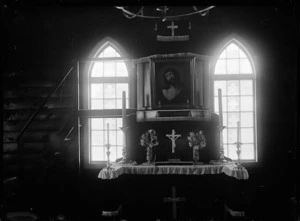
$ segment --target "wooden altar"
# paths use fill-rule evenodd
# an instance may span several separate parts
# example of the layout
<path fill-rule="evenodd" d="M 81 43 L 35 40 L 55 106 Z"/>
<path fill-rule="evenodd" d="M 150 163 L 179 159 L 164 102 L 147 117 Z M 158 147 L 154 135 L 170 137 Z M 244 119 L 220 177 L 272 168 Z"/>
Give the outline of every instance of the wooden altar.
<path fill-rule="evenodd" d="M 115 185 L 114 189 L 119 191 L 120 197 L 117 205 L 122 205 L 123 211 L 122 215 L 125 219 L 162 220 L 193 219 L 197 217 L 214 218 L 222 218 L 224 206 L 228 196 L 229 191 L 231 195 L 231 184 L 238 185 L 241 189 L 249 177 L 248 171 L 244 168 L 238 170 L 235 163 L 222 164 L 188 165 L 162 165 L 158 166 L 154 165 L 122 165 L 114 163 L 110 170 L 104 169 L 99 172 L 98 178 L 102 180 L 108 184 Z M 237 195 L 240 190 L 236 189 Z"/>
<path fill-rule="evenodd" d="M 211 175 L 224 173 L 228 176 L 233 177 L 240 180 L 247 180 L 249 177 L 248 171 L 244 168 L 238 169 L 236 163 L 229 162 L 231 163 L 220 164 L 222 163 L 215 163 L 200 165 L 163 165 L 159 166 L 153 165 L 135 165 L 137 164 L 129 165 L 131 164 L 126 165 L 114 163 L 110 170 L 105 168 L 100 171 L 98 178 L 103 179 L 115 179 L 124 174 L 133 175 L 193 175 Z"/>

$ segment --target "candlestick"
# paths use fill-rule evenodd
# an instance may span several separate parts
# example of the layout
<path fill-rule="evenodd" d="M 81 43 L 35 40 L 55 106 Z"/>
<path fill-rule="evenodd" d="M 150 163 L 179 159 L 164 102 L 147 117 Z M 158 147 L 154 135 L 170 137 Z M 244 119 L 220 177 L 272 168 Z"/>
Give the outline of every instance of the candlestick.
<path fill-rule="evenodd" d="M 126 126 L 125 125 L 126 111 L 126 93 L 124 90 L 122 93 L 122 125 L 123 123 L 122 127 Z"/>
<path fill-rule="evenodd" d="M 237 144 L 237 150 L 236 152 L 238 157 L 237 162 L 237 167 L 235 168 L 240 169 L 244 168 L 242 167 L 240 157 L 241 151 L 240 149 L 242 144 L 241 141 L 240 134 L 241 136 L 240 129 L 240 123 L 238 120 L 237 125 L 237 141 L 236 146 Z"/>
<path fill-rule="evenodd" d="M 223 130 L 225 127 L 223 125 L 223 121 L 222 104 L 222 91 L 219 87 L 218 91 L 218 95 L 219 111 L 219 125 L 218 129 L 219 127 L 220 139 L 220 161 L 224 163 L 225 162 L 226 162 L 224 154 L 223 139 Z"/>
<path fill-rule="evenodd" d="M 150 105 L 149 94 L 147 94 L 146 97 L 146 108 L 150 107 Z"/>
<path fill-rule="evenodd" d="M 220 122 L 219 126 L 222 127 L 223 125 L 223 121 L 222 106 L 222 91 L 219 87 L 218 92 L 218 96 L 219 110 L 219 122 Z"/>
<path fill-rule="evenodd" d="M 107 153 L 106 151 L 107 155 L 107 159 L 106 168 L 107 170 L 111 170 L 112 168 L 111 169 L 110 156 L 110 150 L 109 135 L 109 125 L 107 122 L 107 143 L 106 145 L 107 149 Z"/>

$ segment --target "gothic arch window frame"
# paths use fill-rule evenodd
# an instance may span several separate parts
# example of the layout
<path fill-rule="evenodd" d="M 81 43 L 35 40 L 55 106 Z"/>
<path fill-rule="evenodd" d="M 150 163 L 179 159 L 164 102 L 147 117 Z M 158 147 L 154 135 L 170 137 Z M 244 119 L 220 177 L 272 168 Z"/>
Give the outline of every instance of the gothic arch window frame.
<path fill-rule="evenodd" d="M 130 60 L 128 59 L 128 55 L 123 47 L 115 40 L 110 37 L 106 37 L 96 44 L 96 45 L 89 54 L 87 60 L 78 63 L 82 63 L 78 66 L 79 82 L 79 91 L 78 96 L 79 106 L 78 104 L 79 112 L 79 137 L 80 151 L 79 149 L 81 167 L 88 168 L 102 168 L 106 165 L 107 159 L 105 158 L 101 160 L 92 160 L 92 119 L 98 119 L 102 120 L 103 129 L 101 127 L 102 140 L 105 140 L 107 135 L 105 121 L 113 120 L 116 119 L 114 129 L 110 123 L 110 133 L 115 133 L 120 135 L 119 127 L 122 127 L 121 123 L 122 109 L 119 105 L 109 109 L 104 107 L 96 108 L 92 108 L 91 104 L 92 102 L 91 88 L 93 83 L 103 84 L 127 84 L 128 88 L 126 96 L 127 102 L 127 108 L 134 106 L 134 99 L 133 80 L 133 72 L 131 69 Z M 124 61 L 128 75 L 120 77 L 118 76 L 111 77 L 107 76 L 106 77 L 92 76 L 93 66 L 97 61 Z M 113 48 L 120 56 L 110 57 L 103 57 L 99 58 L 99 55 L 109 46 Z M 102 153 L 106 153 L 105 145 Z M 120 96 L 113 98 L 120 100 Z M 119 150 L 121 146 L 116 144 L 115 146 L 119 146 Z M 101 145 L 103 149 L 103 141 Z M 120 153 L 118 155 L 119 158 Z"/>
<path fill-rule="evenodd" d="M 217 54 L 213 58 L 211 69 L 212 83 L 213 86 L 211 91 L 214 111 L 218 113 L 217 94 L 217 88 L 215 88 L 215 81 L 226 81 L 235 80 L 239 81 L 246 80 L 252 80 L 252 86 L 253 110 L 251 111 L 253 114 L 253 127 L 253 159 L 242 159 L 242 162 L 258 163 L 257 131 L 257 107 L 256 103 L 257 97 L 256 85 L 257 75 L 256 67 L 257 63 L 254 58 L 255 58 L 254 54 L 250 47 L 241 37 L 236 34 L 232 34 L 222 41 L 218 49 L 214 54 Z M 228 46 L 232 44 L 233 43 L 243 52 L 250 63 L 252 69 L 252 73 L 248 74 L 241 74 L 240 72 L 237 74 L 226 74 L 228 73 L 220 74 L 215 74 L 217 63 L 221 55 Z M 228 156 L 229 150 L 230 149 L 226 149 L 226 145 L 230 145 L 230 148 L 233 148 L 234 150 L 231 149 L 231 154 L 236 151 L 236 145 L 233 144 L 233 142 L 229 142 L 228 135 L 228 130 L 224 128 L 223 134 L 224 140 L 225 156 Z M 241 121 L 241 112 L 240 102 L 239 106 L 238 110 L 239 120 L 241 124 L 241 128 L 243 129 L 243 124 Z M 228 102 L 224 105 L 224 101 L 226 96 L 222 92 L 222 98 L 223 108 L 226 107 Z M 241 94 L 241 88 L 239 87 L 239 102 L 242 96 Z M 223 120 L 223 125 L 227 126 L 227 119 Z M 224 111 L 227 118 L 228 109 L 226 110 L 223 109 L 223 115 Z M 243 150 L 243 144 L 242 146 L 242 152 Z"/>

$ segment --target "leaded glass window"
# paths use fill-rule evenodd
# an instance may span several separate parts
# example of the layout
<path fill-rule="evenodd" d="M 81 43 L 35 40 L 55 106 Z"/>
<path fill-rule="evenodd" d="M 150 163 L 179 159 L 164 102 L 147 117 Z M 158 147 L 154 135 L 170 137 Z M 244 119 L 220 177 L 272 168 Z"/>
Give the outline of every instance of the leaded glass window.
<path fill-rule="evenodd" d="M 254 65 L 250 56 L 242 45 L 237 40 L 231 40 L 224 48 L 221 52 L 216 62 L 214 70 L 214 110 L 219 115 L 218 92 L 219 87 L 222 91 L 223 123 L 226 128 L 223 131 L 223 140 L 225 157 L 226 156 L 234 160 L 238 159 L 236 152 L 237 148 L 235 144 L 237 141 L 237 123 L 239 120 L 241 127 L 241 140 L 242 144 L 241 149 L 241 160 L 246 161 L 257 161 L 256 134 L 256 126 L 255 91 L 255 72 Z"/>
<path fill-rule="evenodd" d="M 121 114 L 122 105 L 122 92 L 125 91 L 126 95 L 126 106 L 128 109 L 129 103 L 129 77 L 126 65 L 122 58 L 120 51 L 111 43 L 105 43 L 100 49 L 95 57 L 98 58 L 103 58 L 92 63 L 89 76 L 89 110 L 111 110 L 118 109 Z M 99 162 L 107 160 L 106 148 L 107 140 L 107 124 L 109 124 L 110 161 L 114 161 L 118 158 L 122 157 L 123 139 L 123 134 L 120 128 L 122 125 L 122 120 L 119 115 L 113 117 L 111 115 L 103 114 L 102 116 L 101 111 L 99 117 L 95 118 L 89 118 L 89 141 L 90 145 L 89 152 L 89 159 L 91 163 Z"/>

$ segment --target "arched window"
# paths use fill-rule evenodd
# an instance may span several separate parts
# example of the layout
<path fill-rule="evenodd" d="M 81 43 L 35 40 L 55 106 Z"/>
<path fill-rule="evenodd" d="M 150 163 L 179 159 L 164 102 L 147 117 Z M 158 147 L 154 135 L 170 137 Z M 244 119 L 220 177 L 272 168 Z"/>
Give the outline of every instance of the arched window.
<path fill-rule="evenodd" d="M 110 161 L 114 161 L 122 156 L 123 142 L 123 133 L 120 129 L 122 126 L 122 94 L 125 90 L 126 98 L 126 108 L 128 108 L 130 96 L 129 92 L 130 74 L 124 57 L 126 57 L 123 49 L 117 42 L 110 38 L 107 38 L 100 42 L 90 56 L 91 58 L 88 62 L 88 67 L 85 72 L 87 77 L 84 85 L 88 86 L 88 89 L 83 87 L 85 92 L 82 101 L 85 111 L 86 120 L 82 120 L 85 125 L 83 142 L 82 143 L 84 150 L 84 157 L 85 165 L 90 164 L 100 164 L 107 161 L 107 149 L 106 145 L 109 137 L 110 149 Z M 109 126 L 109 136 L 107 134 L 108 124 Z M 88 148 L 85 147 L 88 142 Z"/>
<path fill-rule="evenodd" d="M 214 86 L 214 109 L 217 114 L 219 112 L 218 95 L 218 89 L 222 89 L 223 121 L 225 128 L 223 131 L 224 155 L 235 160 L 237 159 L 237 147 L 235 143 L 237 142 L 237 122 L 240 121 L 241 131 L 241 140 L 242 144 L 241 149 L 241 161 L 257 161 L 256 128 L 256 113 L 255 98 L 256 94 L 255 89 L 255 70 L 253 62 L 250 55 L 242 44 L 235 39 L 231 39 L 222 49 L 216 61 L 213 74 Z"/>

